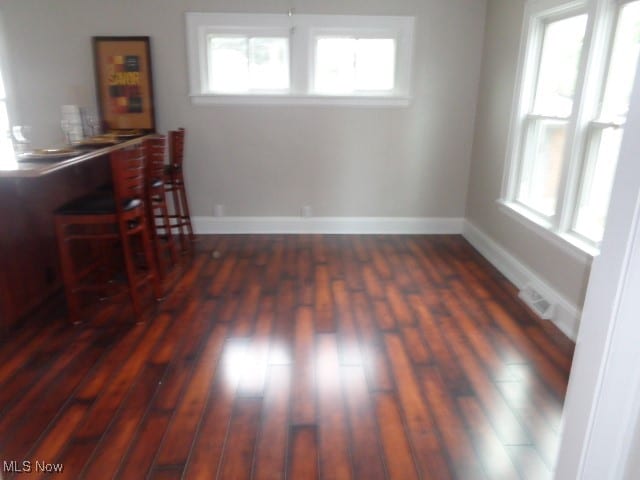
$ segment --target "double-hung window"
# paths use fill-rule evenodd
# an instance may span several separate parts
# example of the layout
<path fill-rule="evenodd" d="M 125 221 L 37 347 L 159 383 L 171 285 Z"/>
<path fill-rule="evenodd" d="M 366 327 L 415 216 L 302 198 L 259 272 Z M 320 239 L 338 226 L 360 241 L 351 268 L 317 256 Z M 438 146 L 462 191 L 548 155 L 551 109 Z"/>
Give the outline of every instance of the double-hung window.
<path fill-rule="evenodd" d="M 386 16 L 252 14 L 186 13 L 190 82 L 190 95 L 195 103 L 269 103 L 406 105 L 409 101 L 413 36 L 413 17 Z"/>
<path fill-rule="evenodd" d="M 530 0 L 527 5 L 521 53 L 518 93 L 512 119 L 508 167 L 503 188 L 503 204 L 512 212 L 586 252 L 595 253 L 602 238 L 618 153 L 640 46 L 640 0 L 586 0 L 582 1 Z"/>

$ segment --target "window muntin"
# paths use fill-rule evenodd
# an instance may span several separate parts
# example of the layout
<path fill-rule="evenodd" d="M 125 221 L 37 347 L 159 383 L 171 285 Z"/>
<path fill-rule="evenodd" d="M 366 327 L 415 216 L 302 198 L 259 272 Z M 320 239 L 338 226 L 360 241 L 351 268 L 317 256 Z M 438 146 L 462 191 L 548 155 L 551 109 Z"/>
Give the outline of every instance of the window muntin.
<path fill-rule="evenodd" d="M 580 193 L 576 211 L 576 218 L 573 229 L 578 234 L 594 242 L 598 242 L 602 240 L 609 203 L 623 132 L 621 128 L 613 127 L 606 128 L 593 128 L 586 156 L 587 159 L 583 173 L 580 188 Z"/>
<path fill-rule="evenodd" d="M 638 55 L 640 51 L 640 0 L 621 5 L 614 31 L 609 63 L 605 76 L 603 92 L 598 119 L 591 122 L 587 130 L 586 146 L 583 166 L 572 231 L 591 242 L 597 243 L 602 240 L 623 132 L 623 127 L 626 119 Z"/>
<path fill-rule="evenodd" d="M 261 91 L 285 91 L 289 89 L 289 39 L 284 37 L 265 36 L 259 37 L 220 35 L 209 35 L 208 42 L 208 91 L 212 93 L 223 93 Z"/>
<path fill-rule="evenodd" d="M 313 64 L 314 74 L 314 91 L 318 93 L 345 94 L 383 92 L 391 92 L 395 87 L 395 78 L 396 40 L 392 38 L 362 38 L 327 36 L 318 36 L 315 42 L 315 56 Z"/>

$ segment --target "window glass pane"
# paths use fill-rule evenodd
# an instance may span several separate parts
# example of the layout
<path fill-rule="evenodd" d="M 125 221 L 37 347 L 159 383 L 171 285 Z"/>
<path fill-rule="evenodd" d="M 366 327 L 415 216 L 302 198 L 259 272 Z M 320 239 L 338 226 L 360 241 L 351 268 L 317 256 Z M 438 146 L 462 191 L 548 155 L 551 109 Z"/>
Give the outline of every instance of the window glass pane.
<path fill-rule="evenodd" d="M 611 191 L 615 174 L 622 137 L 623 129 L 607 128 L 593 135 L 583 176 L 574 229 L 578 233 L 595 242 L 602 240 Z"/>
<path fill-rule="evenodd" d="M 3 141 L 8 138 L 10 138 L 10 129 L 7 109 L 5 101 L 0 101 L 0 139 Z"/>
<path fill-rule="evenodd" d="M 631 89 L 634 78 L 640 45 L 640 2 L 637 1 L 623 6 L 620 11 L 605 88 L 601 116 L 607 120 L 624 122 L 628 111 Z"/>
<path fill-rule="evenodd" d="M 248 66 L 248 49 L 247 38 L 239 37 L 210 37 L 209 58 L 209 90 L 215 92 L 247 91 L 249 83 Z"/>
<path fill-rule="evenodd" d="M 395 59 L 396 43 L 394 39 L 358 39 L 356 45 L 355 78 L 356 90 L 382 91 L 394 89 L 395 77 Z"/>
<path fill-rule="evenodd" d="M 316 91 L 331 93 L 344 93 L 353 91 L 355 86 L 355 63 L 356 39 L 352 38 L 318 38 L 316 44 L 315 75 L 314 83 Z"/>
<path fill-rule="evenodd" d="M 315 73 L 314 83 L 316 91 L 326 93 L 347 93 L 357 91 L 363 92 L 370 91 L 389 91 L 394 89 L 395 80 L 396 40 L 387 38 L 375 38 L 359 39 L 343 37 L 322 37 L 317 39 L 316 44 Z"/>
<path fill-rule="evenodd" d="M 289 88 L 289 63 L 288 40 L 285 38 L 260 38 L 256 37 L 249 40 L 249 84 L 251 89 L 270 90 L 280 90 Z"/>
<path fill-rule="evenodd" d="M 0 100 L 0 163 L 6 164 L 14 159 L 14 155 L 13 146 L 10 135 L 10 129 L 7 108 L 5 101 Z"/>
<path fill-rule="evenodd" d="M 225 37 L 211 36 L 210 40 L 209 57 L 209 90 L 215 92 L 245 92 L 251 90 L 284 90 L 289 88 L 289 43 L 287 38 L 279 37 Z"/>
<path fill-rule="evenodd" d="M 573 100 L 587 20 L 587 15 L 581 15 L 551 22 L 545 28 L 536 87 L 534 109 L 534 113 L 562 117 L 570 117 L 573 106 Z"/>
<path fill-rule="evenodd" d="M 561 177 L 567 128 L 567 123 L 563 121 L 549 120 L 532 120 L 529 127 L 525 145 L 525 153 L 520 176 L 520 181 L 517 200 L 545 216 L 551 216 L 555 214 L 559 182 Z"/>

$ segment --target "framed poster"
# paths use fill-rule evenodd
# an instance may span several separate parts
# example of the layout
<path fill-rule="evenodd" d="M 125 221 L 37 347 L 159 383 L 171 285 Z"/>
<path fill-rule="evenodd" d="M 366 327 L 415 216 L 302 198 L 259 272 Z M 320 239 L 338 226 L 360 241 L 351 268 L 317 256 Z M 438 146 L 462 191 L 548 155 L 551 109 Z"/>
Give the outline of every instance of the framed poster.
<path fill-rule="evenodd" d="M 149 132 L 155 131 L 155 121 L 152 78 L 151 73 L 150 38 L 146 37 L 93 37 L 93 42 L 98 108 L 104 128 L 111 130 L 123 130 L 134 129 Z"/>

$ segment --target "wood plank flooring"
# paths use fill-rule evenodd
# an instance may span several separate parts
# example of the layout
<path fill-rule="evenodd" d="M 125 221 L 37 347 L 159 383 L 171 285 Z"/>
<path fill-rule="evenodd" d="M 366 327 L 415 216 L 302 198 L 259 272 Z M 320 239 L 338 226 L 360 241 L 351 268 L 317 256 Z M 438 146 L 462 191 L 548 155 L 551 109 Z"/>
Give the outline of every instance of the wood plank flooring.
<path fill-rule="evenodd" d="M 152 308 L 143 324 L 133 322 L 129 307 L 105 304 L 84 326 L 66 325 L 60 300 L 54 300 L 0 343 L 0 462 L 3 478 L 21 477 L 16 472 L 30 467 L 30 478 L 45 478 L 41 463 L 62 464 L 63 472 L 49 475 L 53 478 L 253 479 L 540 479 L 550 478 L 558 445 L 561 412 L 574 345 L 549 323 L 538 320 L 517 299 L 515 288 L 458 236 L 271 236 L 201 236 L 165 300 Z"/>

